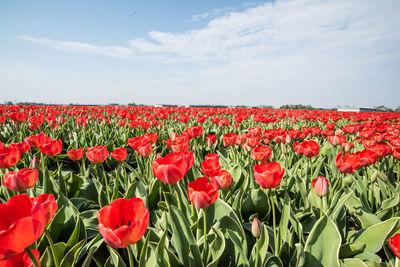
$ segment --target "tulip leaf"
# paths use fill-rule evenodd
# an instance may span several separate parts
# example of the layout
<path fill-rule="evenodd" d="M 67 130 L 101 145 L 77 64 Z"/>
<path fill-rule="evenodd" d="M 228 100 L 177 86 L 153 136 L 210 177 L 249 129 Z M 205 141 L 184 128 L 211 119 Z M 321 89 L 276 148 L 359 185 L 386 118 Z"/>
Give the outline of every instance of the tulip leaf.
<path fill-rule="evenodd" d="M 379 218 L 375 215 L 371 213 L 362 205 L 360 200 L 359 199 L 355 197 L 355 193 L 353 191 L 353 194 L 349 197 L 345 203 L 345 205 L 351 216 L 354 218 L 355 222 L 361 226 L 361 228 L 366 228 L 373 225 L 377 224 L 381 222 Z M 352 192 L 351 188 L 348 192 Z"/>
<path fill-rule="evenodd" d="M 339 257 L 342 259 L 343 258 L 349 258 L 354 256 L 358 254 L 363 252 L 366 246 L 366 244 L 362 242 L 354 242 L 350 243 L 347 243 L 341 246 L 340 249 Z"/>
<path fill-rule="evenodd" d="M 202 261 L 199 249 L 188 222 L 186 218 L 180 210 L 174 206 L 169 205 L 168 216 L 168 222 L 171 228 L 172 235 L 171 242 L 173 246 L 178 254 L 179 259 L 183 262 L 184 266 L 192 266 L 192 261 L 198 264 Z M 192 256 L 192 259 L 189 258 Z"/>
<path fill-rule="evenodd" d="M 267 228 L 263 224 L 262 226 L 262 231 L 261 235 L 257 238 L 257 242 L 255 243 L 251 252 L 249 260 L 250 266 L 258 267 L 259 266 L 264 266 L 264 264 L 268 258 L 272 254 L 268 252 L 269 246 L 268 247 L 269 241 L 269 237 Z M 255 265 L 257 259 L 256 259 L 258 256 L 258 266 Z"/>
<path fill-rule="evenodd" d="M 361 260 L 356 258 L 351 258 L 353 259 L 344 259 L 344 261 L 343 261 L 346 267 L 368 267 L 368 265 Z"/>
<path fill-rule="evenodd" d="M 126 265 L 123 260 L 119 254 L 116 250 L 109 246 L 107 246 L 107 248 L 109 251 L 111 256 L 110 256 L 105 265 L 106 266 L 122 267 L 126 267 Z"/>
<path fill-rule="evenodd" d="M 64 257 L 61 262 L 60 265 L 60 267 L 71 267 L 75 265 L 76 261 L 77 255 L 82 248 L 85 244 L 86 240 L 81 240 L 81 241 L 75 244 L 68 252 Z"/>
<path fill-rule="evenodd" d="M 339 258 L 339 251 L 341 243 L 341 237 L 339 232 L 335 224 L 329 217 L 323 216 L 316 223 L 311 231 L 309 236 L 306 242 L 305 247 L 306 261 L 305 266 L 340 266 L 338 256 Z M 326 245 L 327 240 L 329 240 L 329 246 Z"/>
<path fill-rule="evenodd" d="M 395 217 L 379 223 L 369 227 L 369 228 L 361 230 L 359 232 L 355 237 L 353 241 L 356 242 L 361 242 L 366 244 L 364 251 L 365 252 L 375 253 L 379 251 L 390 233 L 394 228 L 400 220 L 400 217 Z"/>
<path fill-rule="evenodd" d="M 219 260 L 225 248 L 225 239 L 223 234 L 221 231 L 214 227 L 212 227 L 212 229 L 215 234 L 216 235 L 214 240 L 211 243 L 209 247 L 211 248 L 212 260 L 213 258 L 212 262 L 207 265 L 207 267 L 217 267 L 218 265 Z"/>

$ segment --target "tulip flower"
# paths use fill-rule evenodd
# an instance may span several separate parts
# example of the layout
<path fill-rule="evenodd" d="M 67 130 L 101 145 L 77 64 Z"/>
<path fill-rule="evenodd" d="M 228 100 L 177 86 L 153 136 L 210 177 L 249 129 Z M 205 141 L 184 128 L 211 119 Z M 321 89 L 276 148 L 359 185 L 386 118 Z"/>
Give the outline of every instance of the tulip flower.
<path fill-rule="evenodd" d="M 29 188 L 33 187 L 36 183 L 38 178 L 38 170 L 34 169 L 22 169 L 17 172 L 9 172 L 4 174 L 3 178 L 3 182 L 4 186 L 13 191 L 22 192 Z"/>
<path fill-rule="evenodd" d="M 24 251 L 9 259 L 2 261 L 0 261 L 0 267 L 32 267 L 34 266 L 31 259 L 30 258 L 26 252 Z M 39 259 L 40 253 L 38 250 L 32 249 L 31 251 L 33 254 L 36 260 L 39 264 L 40 267 L 40 264 Z"/>
<path fill-rule="evenodd" d="M 6 203 L 0 203 L 0 260 L 7 260 L 17 255 L 37 240 L 42 234 L 46 225 L 46 212 L 41 203 L 33 201 L 27 194 L 22 194 L 11 197 Z"/>
<path fill-rule="evenodd" d="M 84 154 L 84 149 L 82 148 L 78 148 L 80 149 L 72 149 L 68 151 L 67 152 L 68 157 L 73 161 L 77 161 L 81 159 L 82 158 Z"/>
<path fill-rule="evenodd" d="M 328 191 L 329 182 L 325 177 L 321 176 L 319 176 L 312 181 L 312 185 L 314 189 L 316 194 L 320 197 L 322 197 L 326 195 Z"/>
<path fill-rule="evenodd" d="M 21 155 L 19 149 L 18 149 L 14 147 L 4 147 L 0 148 L 0 169 L 2 168 L 4 169 L 9 168 L 17 164 L 20 159 Z"/>
<path fill-rule="evenodd" d="M 209 158 L 211 159 L 207 159 L 202 162 L 201 165 L 200 171 L 205 175 L 211 177 L 219 174 L 221 167 L 218 160 L 217 162 L 215 159 Z"/>
<path fill-rule="evenodd" d="M 271 157 L 272 153 L 272 149 L 268 146 L 265 146 L 261 147 L 257 147 L 252 150 L 251 155 L 251 156 L 254 160 L 264 162 L 268 160 Z"/>
<path fill-rule="evenodd" d="M 191 202 L 197 207 L 203 209 L 207 207 L 213 203 L 218 199 L 218 187 L 214 180 L 209 181 L 208 177 L 204 176 L 205 177 L 198 177 L 195 181 L 189 182 L 188 187 L 188 197 Z"/>
<path fill-rule="evenodd" d="M 227 171 L 225 170 L 221 170 L 218 174 L 212 177 L 212 181 L 213 179 L 216 183 L 219 189 L 224 189 L 230 186 L 232 182 L 232 178 L 231 174 Z"/>
<path fill-rule="evenodd" d="M 226 148 L 227 147 L 235 145 L 236 133 L 232 133 L 230 134 L 228 133 L 224 135 L 223 140 L 223 144 Z"/>
<path fill-rule="evenodd" d="M 258 184 L 265 189 L 268 189 L 276 187 L 279 185 L 282 179 L 284 173 L 284 169 L 282 168 L 281 167 L 279 163 L 275 162 L 270 162 L 272 163 L 262 163 L 254 166 L 253 168 L 254 176 Z"/>
<path fill-rule="evenodd" d="M 107 150 L 106 146 L 97 146 L 93 147 L 89 147 L 87 150 L 86 155 L 90 162 L 91 162 L 94 164 L 96 164 L 104 162 L 107 158 L 109 154 L 109 153 Z"/>
<path fill-rule="evenodd" d="M 62 150 L 62 143 L 61 139 L 57 140 L 52 140 L 49 138 L 43 143 L 39 145 L 39 148 L 42 153 L 47 155 L 50 156 L 54 156 L 60 154 Z"/>
<path fill-rule="evenodd" d="M 174 184 L 183 178 L 191 167 L 194 161 L 192 152 L 188 153 L 184 153 L 180 152 L 181 153 L 170 153 L 163 157 L 158 158 L 154 160 L 152 164 L 153 166 L 153 173 L 156 178 L 170 185 Z"/>
<path fill-rule="evenodd" d="M 111 154 L 112 157 L 118 161 L 124 161 L 126 159 L 127 155 L 128 155 L 127 150 L 126 148 L 118 148 L 114 150 Z"/>
<path fill-rule="evenodd" d="M 337 155 L 336 160 L 336 165 L 339 170 L 343 173 L 352 173 L 356 170 L 361 167 L 360 158 L 357 154 L 353 153 L 354 154 L 348 154 L 350 153 L 346 152 L 344 158 L 343 155 L 341 152 Z"/>
<path fill-rule="evenodd" d="M 149 220 L 149 212 L 144 203 L 140 198 L 131 198 L 129 199 L 116 199 L 108 205 L 99 210 L 97 217 L 99 223 L 98 227 L 100 232 L 107 244 L 114 248 L 126 248 L 130 245 L 136 243 L 145 233 L 147 229 Z"/>
<path fill-rule="evenodd" d="M 397 258 L 400 258 L 400 234 L 398 233 L 388 239 L 388 242 L 391 249 L 394 254 Z"/>

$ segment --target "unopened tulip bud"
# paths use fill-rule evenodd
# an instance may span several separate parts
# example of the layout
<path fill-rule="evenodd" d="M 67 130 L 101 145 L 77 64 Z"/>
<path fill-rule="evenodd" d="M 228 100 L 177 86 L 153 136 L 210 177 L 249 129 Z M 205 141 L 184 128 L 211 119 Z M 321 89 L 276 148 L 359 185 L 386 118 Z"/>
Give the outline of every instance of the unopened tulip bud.
<path fill-rule="evenodd" d="M 257 238 L 261 235 L 262 231 L 262 223 L 256 218 L 254 218 L 252 224 L 252 232 L 253 236 Z"/>
<path fill-rule="evenodd" d="M 35 155 L 30 163 L 29 168 L 32 169 L 40 170 L 40 166 L 41 164 L 40 159 L 36 156 Z"/>
<path fill-rule="evenodd" d="M 375 182 L 379 172 L 377 171 L 379 170 L 374 170 L 376 171 L 372 174 L 371 179 L 372 182 Z"/>
<path fill-rule="evenodd" d="M 291 139 L 290 135 L 286 135 L 286 140 L 285 140 L 287 144 L 291 143 Z"/>
<path fill-rule="evenodd" d="M 287 150 L 286 145 L 284 143 L 280 143 L 282 152 L 285 154 L 286 154 Z"/>
<path fill-rule="evenodd" d="M 312 185 L 314 188 L 316 194 L 320 197 L 322 197 L 326 195 L 328 191 L 329 182 L 325 177 L 321 176 L 318 177 L 312 181 Z"/>

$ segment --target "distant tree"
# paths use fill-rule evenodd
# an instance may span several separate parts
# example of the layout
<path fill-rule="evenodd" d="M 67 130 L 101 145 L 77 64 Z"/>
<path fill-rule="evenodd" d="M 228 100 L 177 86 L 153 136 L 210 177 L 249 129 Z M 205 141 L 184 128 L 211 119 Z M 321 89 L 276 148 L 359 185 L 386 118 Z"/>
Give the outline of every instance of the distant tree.
<path fill-rule="evenodd" d="M 128 103 L 128 106 L 136 106 L 136 104 L 134 103 Z"/>
<path fill-rule="evenodd" d="M 400 106 L 398 106 L 394 111 L 396 112 L 400 112 Z"/>
<path fill-rule="evenodd" d="M 375 106 L 376 111 L 381 112 L 393 112 L 393 111 L 392 109 L 387 107 L 383 105 L 381 105 L 376 107 Z"/>
<path fill-rule="evenodd" d="M 13 105 L 13 101 L 5 101 L 4 104 L 7 105 Z"/>
<path fill-rule="evenodd" d="M 297 109 L 310 110 L 314 110 L 315 108 L 310 105 L 306 105 L 299 104 L 295 105 L 283 105 L 279 108 L 282 109 L 294 109 L 299 110 Z"/>

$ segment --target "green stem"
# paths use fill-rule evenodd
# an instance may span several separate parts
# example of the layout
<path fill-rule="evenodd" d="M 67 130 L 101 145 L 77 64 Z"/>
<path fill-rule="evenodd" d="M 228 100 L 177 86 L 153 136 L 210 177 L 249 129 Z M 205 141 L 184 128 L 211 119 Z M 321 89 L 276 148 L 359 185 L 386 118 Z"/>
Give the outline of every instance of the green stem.
<path fill-rule="evenodd" d="M 177 199 L 179 211 L 180 209 L 182 212 L 182 206 L 180 197 L 178 191 L 178 184 L 176 183 L 174 184 L 173 185 L 173 186 L 175 190 L 174 189 Z"/>
<path fill-rule="evenodd" d="M 270 197 L 272 210 L 273 222 L 273 227 L 274 245 L 274 255 L 277 256 L 278 248 L 278 242 L 276 234 L 276 222 L 275 208 L 274 201 L 273 190 L 270 190 Z"/>
<path fill-rule="evenodd" d="M 325 197 L 320 197 L 320 219 L 323 215 L 323 198 Z"/>
<path fill-rule="evenodd" d="M 128 246 L 127 248 L 129 260 L 129 266 L 134 266 L 134 259 L 131 247 L 132 246 Z"/>
<path fill-rule="evenodd" d="M 50 245 L 50 248 L 54 262 L 55 266 L 58 267 L 59 265 L 58 259 L 57 257 L 57 253 L 56 255 L 54 244 L 50 234 L 48 230 L 46 228 L 45 233 L 46 237 Z"/>
<path fill-rule="evenodd" d="M 203 217 L 204 235 L 203 252 L 204 262 L 206 265 L 207 257 L 207 222 L 205 209 L 203 209 Z"/>
<path fill-rule="evenodd" d="M 255 263 L 255 267 L 258 267 L 259 257 L 259 250 L 258 241 L 260 240 L 257 240 L 255 244 L 256 248 L 256 256 Z"/>
<path fill-rule="evenodd" d="M 101 166 L 105 182 L 106 188 L 107 198 L 110 203 L 110 199 L 109 186 L 106 172 L 105 172 L 103 164 L 101 164 Z"/>
<path fill-rule="evenodd" d="M 25 251 L 31 260 L 34 267 L 40 267 L 39 263 L 38 262 L 30 248 L 25 248 Z"/>
<path fill-rule="evenodd" d="M 399 260 L 399 259 L 397 256 L 395 262 L 395 267 L 400 267 Z"/>

